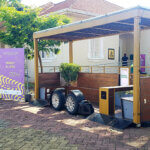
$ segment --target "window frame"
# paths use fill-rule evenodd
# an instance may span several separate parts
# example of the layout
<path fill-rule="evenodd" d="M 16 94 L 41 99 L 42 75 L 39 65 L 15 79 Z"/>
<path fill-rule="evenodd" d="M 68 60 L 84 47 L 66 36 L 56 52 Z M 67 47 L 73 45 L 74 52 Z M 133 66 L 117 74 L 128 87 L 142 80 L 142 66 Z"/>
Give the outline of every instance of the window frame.
<path fill-rule="evenodd" d="M 94 39 L 91 39 L 89 40 L 89 44 L 88 57 L 89 60 L 103 60 L 104 58 L 104 39 L 102 38 L 98 38 Z M 92 40 L 98 40 L 100 42 L 99 53 L 100 56 L 98 57 L 92 57 L 91 53 L 92 55 L 92 48 L 91 44 Z"/>

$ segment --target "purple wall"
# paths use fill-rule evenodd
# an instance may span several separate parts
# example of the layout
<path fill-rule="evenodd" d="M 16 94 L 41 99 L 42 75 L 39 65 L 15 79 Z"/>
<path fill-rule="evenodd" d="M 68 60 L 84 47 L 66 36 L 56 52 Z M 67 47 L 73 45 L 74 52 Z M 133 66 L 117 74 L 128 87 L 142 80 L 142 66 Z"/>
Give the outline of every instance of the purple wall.
<path fill-rule="evenodd" d="M 6 48 L 4 49 L 0 49 L 0 97 L 4 99 L 21 100 L 23 101 L 24 99 L 24 49 L 22 48 Z"/>
<path fill-rule="evenodd" d="M 140 57 L 140 65 L 141 67 L 145 67 L 145 54 L 141 54 Z M 145 72 L 145 68 L 141 68 L 141 72 Z"/>

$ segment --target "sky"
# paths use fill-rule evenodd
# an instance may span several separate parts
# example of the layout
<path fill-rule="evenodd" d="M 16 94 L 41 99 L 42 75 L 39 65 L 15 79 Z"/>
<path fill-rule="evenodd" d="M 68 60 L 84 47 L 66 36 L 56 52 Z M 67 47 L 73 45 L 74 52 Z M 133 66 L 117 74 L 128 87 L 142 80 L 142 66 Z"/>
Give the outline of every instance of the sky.
<path fill-rule="evenodd" d="M 111 2 L 113 2 L 111 3 L 117 4 L 123 7 L 128 8 L 133 7 L 138 5 L 150 8 L 150 0 L 106 0 Z M 50 1 L 54 3 L 58 3 L 62 1 L 65 1 L 63 0 L 22 0 L 22 3 L 27 5 L 34 6 L 39 6 L 45 4 Z"/>
<path fill-rule="evenodd" d="M 58 3 L 65 0 L 22 0 L 22 3 L 30 6 L 40 6 L 47 3 L 51 1 L 51 2 L 56 3 Z"/>

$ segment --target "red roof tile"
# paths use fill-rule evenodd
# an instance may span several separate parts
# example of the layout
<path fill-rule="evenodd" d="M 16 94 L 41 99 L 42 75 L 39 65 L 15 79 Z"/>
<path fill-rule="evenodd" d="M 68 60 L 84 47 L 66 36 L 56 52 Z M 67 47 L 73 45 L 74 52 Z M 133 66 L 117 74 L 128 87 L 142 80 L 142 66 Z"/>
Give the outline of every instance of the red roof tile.
<path fill-rule="evenodd" d="M 55 4 L 51 7 L 50 7 L 44 11 L 43 15 L 46 14 L 50 13 L 51 12 L 55 12 L 59 10 L 61 10 L 67 8 L 80 10 L 85 11 L 92 13 L 99 14 L 104 14 L 115 11 L 123 9 L 123 8 L 115 4 L 109 2 L 105 0 L 66 0 L 57 4 Z"/>
<path fill-rule="evenodd" d="M 70 7 L 74 2 L 75 1 L 77 0 L 66 0 L 64 1 L 63 1 L 59 3 L 55 4 L 51 7 L 47 8 L 49 9 L 46 9 L 44 13 L 42 13 L 42 15 L 49 14 L 47 13 L 53 12 L 67 8 L 71 8 Z M 43 9 L 45 9 L 44 7 Z"/>
<path fill-rule="evenodd" d="M 123 8 L 119 6 L 109 2 L 105 0 L 91 0 L 93 1 L 89 0 L 76 0 L 76 1 L 72 6 L 71 8 L 76 9 L 77 9 L 81 10 L 86 11 L 97 14 L 104 14 L 115 11 L 122 9 Z"/>
<path fill-rule="evenodd" d="M 49 2 L 39 7 L 43 10 L 40 12 L 40 16 L 41 15 L 47 14 L 47 11 L 54 6 L 54 3 L 50 2 Z"/>

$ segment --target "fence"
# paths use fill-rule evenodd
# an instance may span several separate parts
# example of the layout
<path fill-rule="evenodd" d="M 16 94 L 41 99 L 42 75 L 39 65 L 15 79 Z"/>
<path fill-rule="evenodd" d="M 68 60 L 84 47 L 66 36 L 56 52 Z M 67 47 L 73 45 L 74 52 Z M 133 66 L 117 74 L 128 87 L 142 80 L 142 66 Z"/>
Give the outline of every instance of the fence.
<path fill-rule="evenodd" d="M 120 68 L 123 66 L 81 66 L 80 68 L 80 72 L 83 73 L 95 73 L 110 74 L 120 74 Z M 43 66 L 43 73 L 55 73 L 59 72 L 59 66 Z M 150 77 L 150 66 L 145 66 L 143 67 L 142 65 L 141 70 L 143 71 L 139 71 L 142 73 L 140 73 L 140 77 Z M 133 84 L 133 70 L 131 66 L 128 66 L 128 67 L 130 71 L 130 84 Z M 40 66 L 39 68 L 39 73 L 40 71 Z"/>
<path fill-rule="evenodd" d="M 118 73 L 119 75 L 120 71 L 120 66 L 81 66 L 80 68 L 80 72 L 89 73 Z M 43 66 L 43 73 L 58 72 L 59 72 L 59 66 Z M 39 72 L 41 72 L 40 70 L 40 66 L 39 68 Z"/>
<path fill-rule="evenodd" d="M 115 86 L 119 85 L 120 66 L 81 66 L 80 71 L 76 85 L 77 86 L 72 86 L 72 89 L 77 89 L 77 88 L 83 92 L 85 96 L 85 98 L 91 101 L 92 102 L 98 102 L 99 92 L 99 87 L 111 86 Z M 40 73 L 39 76 L 39 81 L 40 87 L 49 87 L 59 85 L 57 86 L 61 85 L 60 78 L 59 70 L 59 66 L 47 66 L 45 70 L 43 70 L 48 72 Z M 140 82 L 142 83 L 143 79 L 144 81 L 143 77 L 150 77 L 149 71 L 150 73 L 150 67 L 146 66 L 147 67 L 140 67 L 145 69 L 143 70 L 148 73 L 141 73 L 140 76 L 142 77 Z M 130 72 L 131 70 L 130 77 L 130 83 L 132 86 L 133 82 L 133 76 L 132 71 L 133 71 L 131 67 L 129 67 Z"/>

